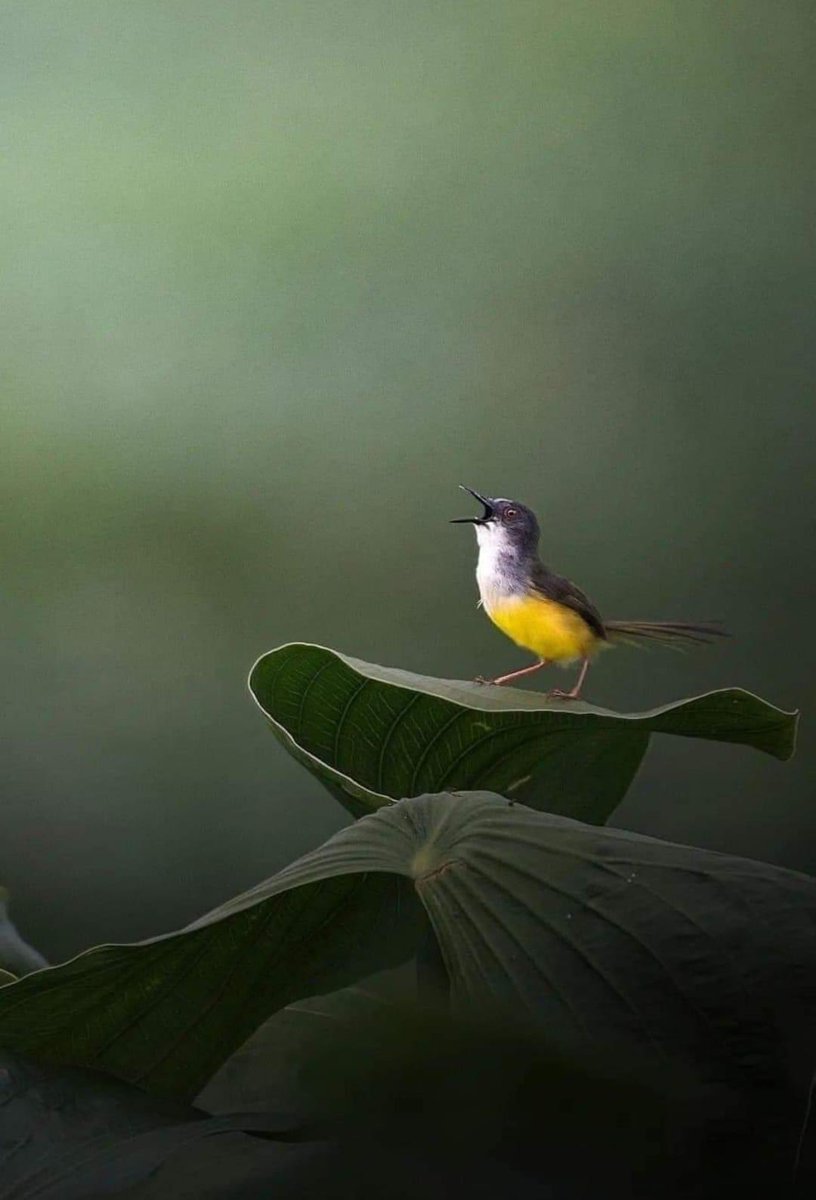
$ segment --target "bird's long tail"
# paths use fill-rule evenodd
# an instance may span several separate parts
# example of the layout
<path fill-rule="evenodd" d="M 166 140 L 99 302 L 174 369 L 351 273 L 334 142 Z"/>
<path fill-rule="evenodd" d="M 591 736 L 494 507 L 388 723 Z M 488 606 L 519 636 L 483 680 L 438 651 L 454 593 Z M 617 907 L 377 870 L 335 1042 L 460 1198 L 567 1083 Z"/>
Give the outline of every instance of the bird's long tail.
<path fill-rule="evenodd" d="M 654 642 L 681 650 L 692 644 L 708 643 L 719 637 L 729 636 L 719 623 L 698 623 L 667 621 L 611 621 L 605 623 L 604 627 L 611 642 L 628 642 L 636 645 L 644 643 Z"/>

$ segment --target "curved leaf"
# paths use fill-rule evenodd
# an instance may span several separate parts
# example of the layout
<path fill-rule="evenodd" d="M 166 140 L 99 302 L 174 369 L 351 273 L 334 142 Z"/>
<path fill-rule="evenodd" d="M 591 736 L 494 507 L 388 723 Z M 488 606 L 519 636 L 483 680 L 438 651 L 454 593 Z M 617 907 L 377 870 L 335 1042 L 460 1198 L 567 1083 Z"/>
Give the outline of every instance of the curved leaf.
<path fill-rule="evenodd" d="M 397 874 L 375 874 L 377 857 L 367 848 L 334 871 L 331 855 L 325 863 L 320 851 L 307 857 L 293 880 L 286 872 L 182 931 L 136 944 L 103 946 L 0 989 L 0 1044 L 45 1062 L 92 1067 L 110 1072 L 155 1093 L 192 1098 L 220 1064 L 272 1013 L 302 997 L 333 990 L 412 957 L 421 910 L 408 881 Z"/>
<path fill-rule="evenodd" d="M 158 1093 L 191 1096 L 265 1018 L 298 998 L 336 988 L 410 956 L 417 946 L 425 910 L 438 939 L 454 1008 L 543 1025 L 549 1039 L 567 1049 L 616 1046 L 622 1052 L 680 1055 L 690 1058 L 702 1077 L 798 1089 L 804 1095 L 810 1082 L 816 1003 L 816 881 L 778 868 L 543 814 L 488 794 L 423 796 L 393 804 L 351 825 L 276 876 L 175 934 L 129 946 L 102 947 L 0 989 L 0 1043 L 44 1060 L 103 1068 Z"/>
<path fill-rule="evenodd" d="M 654 732 L 746 744 L 783 760 L 793 753 L 797 718 L 740 689 L 721 690 L 642 713 L 620 714 L 579 702 L 554 701 L 537 692 L 431 678 L 360 661 L 319 646 L 293 642 L 259 658 L 249 676 L 249 689 L 277 736 L 291 754 L 317 776 L 353 815 L 360 816 L 394 800 L 434 791 L 485 788 L 519 800 L 532 807 L 597 823 L 604 823 L 624 797 Z"/>

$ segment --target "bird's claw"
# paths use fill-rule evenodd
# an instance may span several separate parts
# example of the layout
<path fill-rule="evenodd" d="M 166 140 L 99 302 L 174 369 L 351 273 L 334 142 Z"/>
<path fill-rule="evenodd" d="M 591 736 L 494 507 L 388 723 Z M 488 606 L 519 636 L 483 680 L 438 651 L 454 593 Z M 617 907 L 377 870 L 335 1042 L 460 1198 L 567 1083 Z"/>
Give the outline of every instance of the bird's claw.
<path fill-rule="evenodd" d="M 477 675 L 472 682 L 479 684 L 488 684 L 492 682 L 492 681 L 481 675 Z"/>
<path fill-rule="evenodd" d="M 567 700 L 575 700 L 580 698 L 580 694 L 573 691 L 565 691 L 556 688 L 549 691 L 547 693 L 548 698 Z"/>

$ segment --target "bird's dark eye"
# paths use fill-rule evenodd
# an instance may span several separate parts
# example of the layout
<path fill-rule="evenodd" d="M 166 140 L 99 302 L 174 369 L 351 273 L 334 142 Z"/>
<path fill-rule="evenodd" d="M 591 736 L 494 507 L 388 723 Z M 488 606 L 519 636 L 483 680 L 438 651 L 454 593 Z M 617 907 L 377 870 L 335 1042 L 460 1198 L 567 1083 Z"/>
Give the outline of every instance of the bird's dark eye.
<path fill-rule="evenodd" d="M 515 518 L 518 514 L 517 509 L 510 507 L 506 509 L 505 508 L 504 517 L 507 520 L 511 520 Z"/>

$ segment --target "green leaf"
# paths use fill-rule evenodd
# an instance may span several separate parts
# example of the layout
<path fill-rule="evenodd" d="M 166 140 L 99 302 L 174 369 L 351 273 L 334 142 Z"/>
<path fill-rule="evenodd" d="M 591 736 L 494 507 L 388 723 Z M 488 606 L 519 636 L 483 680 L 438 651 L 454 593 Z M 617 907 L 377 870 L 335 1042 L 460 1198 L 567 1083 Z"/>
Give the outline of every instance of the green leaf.
<path fill-rule="evenodd" d="M 179 932 L 135 944 L 96 947 L 67 962 L 0 988 L 0 1044 L 42 1061 L 102 1069 L 156 1093 L 192 1098 L 217 1067 L 272 1013 L 304 996 L 331 991 L 412 957 L 421 910 L 408 879 L 376 867 L 377 856 L 367 844 L 355 858 L 352 846 L 335 865 L 337 853 L 330 843 L 291 868 Z"/>
<path fill-rule="evenodd" d="M 392 804 L 351 825 L 276 876 L 175 934 L 129 946 L 102 947 L 0 989 L 0 1044 L 46 1061 L 100 1067 L 158 1093 L 193 1097 L 220 1064 L 272 1013 L 302 997 L 336 989 L 413 955 L 422 931 L 424 910 L 438 939 L 454 1012 L 487 1014 L 542 1026 L 553 1043 L 568 1050 L 615 1046 L 622 1054 L 682 1055 L 702 1077 L 805 1093 L 811 1079 L 810 1032 L 816 1028 L 816 881 L 779 868 L 542 814 L 488 794 L 425 796 Z"/>
<path fill-rule="evenodd" d="M 47 961 L 38 951 L 23 940 L 8 914 L 8 891 L 0 886 L 0 969 L 0 986 L 9 982 L 7 974 L 12 978 L 38 970 L 47 965 Z"/>
<path fill-rule="evenodd" d="M 427 677 L 366 663 L 313 644 L 293 643 L 262 656 L 250 671 L 249 689 L 280 741 L 298 761 L 314 773 L 355 817 L 395 800 L 430 792 L 484 788 L 517 799 L 534 808 L 603 824 L 623 799 L 654 732 L 745 744 L 784 760 L 793 754 L 797 714 L 785 712 L 741 689 L 725 689 L 642 713 L 619 714 L 580 702 L 553 701 L 536 692 Z"/>

